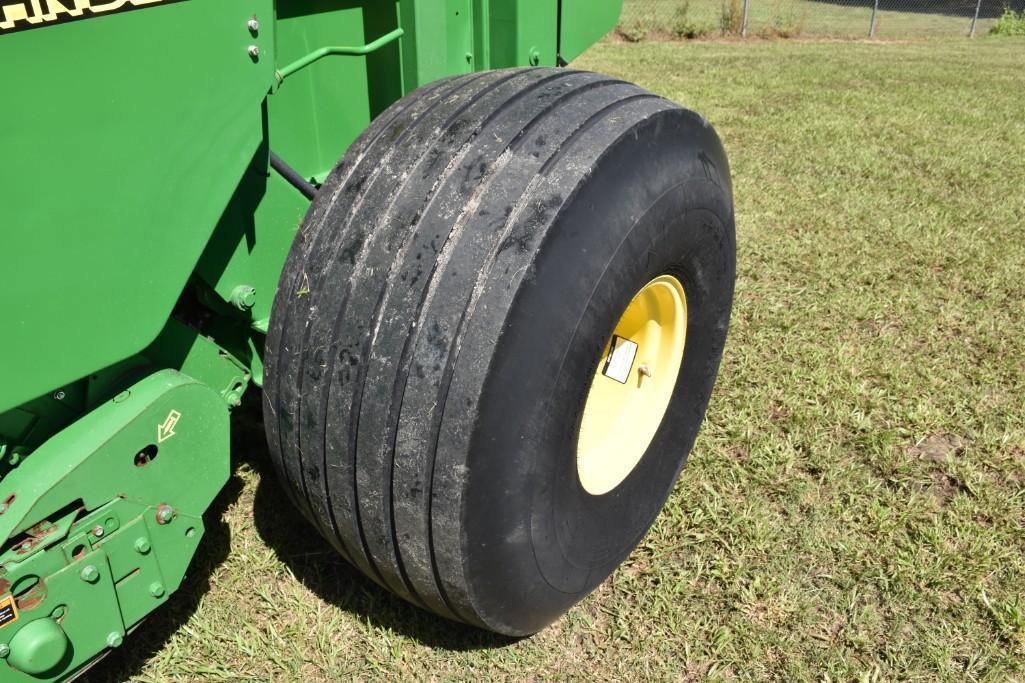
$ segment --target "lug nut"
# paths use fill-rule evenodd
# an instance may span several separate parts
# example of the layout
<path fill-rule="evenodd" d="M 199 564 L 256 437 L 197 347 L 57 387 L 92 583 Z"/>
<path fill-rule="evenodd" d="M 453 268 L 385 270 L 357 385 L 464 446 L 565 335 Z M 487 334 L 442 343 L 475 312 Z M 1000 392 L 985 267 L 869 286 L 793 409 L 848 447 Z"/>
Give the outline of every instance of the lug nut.
<path fill-rule="evenodd" d="M 93 565 L 87 565 L 80 571 L 80 578 L 89 583 L 95 583 L 100 578 L 99 570 Z"/>

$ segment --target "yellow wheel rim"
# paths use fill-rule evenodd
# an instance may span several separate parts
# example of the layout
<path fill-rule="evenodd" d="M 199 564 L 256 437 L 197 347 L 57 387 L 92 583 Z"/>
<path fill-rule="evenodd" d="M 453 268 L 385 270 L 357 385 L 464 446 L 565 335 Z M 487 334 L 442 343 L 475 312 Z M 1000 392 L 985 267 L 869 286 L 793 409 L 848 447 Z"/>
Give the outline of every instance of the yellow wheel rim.
<path fill-rule="evenodd" d="M 617 487 L 635 468 L 658 430 L 674 390 L 683 358 L 687 320 L 686 296 L 679 280 L 669 275 L 662 275 L 650 281 L 635 295 L 619 320 L 598 364 L 586 400 L 577 443 L 577 471 L 582 487 L 591 495 L 601 495 Z"/>

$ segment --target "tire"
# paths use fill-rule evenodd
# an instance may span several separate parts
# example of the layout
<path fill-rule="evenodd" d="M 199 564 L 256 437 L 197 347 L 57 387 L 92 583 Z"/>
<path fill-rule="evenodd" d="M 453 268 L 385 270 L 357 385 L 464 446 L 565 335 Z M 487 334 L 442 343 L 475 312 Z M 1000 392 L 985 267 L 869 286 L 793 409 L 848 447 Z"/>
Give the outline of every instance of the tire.
<path fill-rule="evenodd" d="M 552 622 L 604 580 L 638 543 L 660 510 L 692 446 L 712 390 L 727 332 L 735 274 L 734 218 L 727 159 L 715 132 L 701 117 L 630 84 L 593 73 L 541 68 L 484 72 L 439 81 L 409 94 L 381 115 L 356 141 L 319 191 L 288 257 L 275 299 L 266 347 L 265 417 L 272 458 L 282 481 L 300 510 L 350 562 L 391 591 L 440 615 L 508 635 L 528 635 Z M 582 488 L 574 453 L 590 386 L 621 315 L 644 284 L 667 273 L 679 280 L 686 298 L 686 350 L 665 411 L 640 459 L 617 486 L 596 496 Z"/>

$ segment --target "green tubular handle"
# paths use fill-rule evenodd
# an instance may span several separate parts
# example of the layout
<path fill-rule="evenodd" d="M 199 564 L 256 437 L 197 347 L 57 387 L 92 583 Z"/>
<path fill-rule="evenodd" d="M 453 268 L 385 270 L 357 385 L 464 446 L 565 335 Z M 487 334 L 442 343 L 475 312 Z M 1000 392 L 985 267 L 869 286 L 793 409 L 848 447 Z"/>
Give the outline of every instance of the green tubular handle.
<path fill-rule="evenodd" d="M 279 84 L 288 76 L 329 55 L 362 56 L 373 52 L 401 37 L 405 33 L 401 27 L 396 29 L 363 46 L 325 46 L 313 51 L 293 62 L 276 71 L 275 75 Z"/>

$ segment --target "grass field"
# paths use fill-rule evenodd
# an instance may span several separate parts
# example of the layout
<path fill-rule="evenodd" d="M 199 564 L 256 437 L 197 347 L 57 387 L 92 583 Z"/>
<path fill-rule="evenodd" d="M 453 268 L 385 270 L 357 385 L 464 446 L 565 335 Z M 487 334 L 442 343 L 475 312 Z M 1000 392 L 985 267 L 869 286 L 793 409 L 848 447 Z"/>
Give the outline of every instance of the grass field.
<path fill-rule="evenodd" d="M 749 0 L 748 17 L 748 34 L 754 36 L 763 35 L 862 37 L 868 36 L 873 3 L 869 0 Z M 975 7 L 975 0 L 939 0 L 949 5 L 944 11 L 911 11 L 932 4 L 919 0 L 884 0 L 876 18 L 876 37 L 880 39 L 939 36 L 968 36 Z M 685 16 L 694 26 L 705 28 L 710 35 L 718 35 L 724 6 L 729 7 L 732 0 L 625 0 L 619 25 L 622 33 L 635 39 L 648 35 L 663 37 L 672 32 L 685 8 Z M 997 0 L 985 0 L 985 9 L 976 27 L 977 35 L 985 35 L 992 25 L 1002 6 Z M 736 27 L 739 31 L 741 0 L 732 3 L 737 12 Z M 895 11 L 894 6 L 907 11 Z"/>
<path fill-rule="evenodd" d="M 93 672 L 92 681 L 329 681 L 357 679 L 570 680 L 1025 680 L 1025 188 L 1025 40 L 986 40 L 911 44 L 778 42 L 598 45 L 577 64 L 632 79 L 704 114 L 716 125 L 731 156 L 737 209 L 739 275 L 733 323 L 719 383 L 689 465 L 653 531 L 618 572 L 565 618 L 533 638 L 513 641 L 448 623 L 409 607 L 351 571 L 291 508 L 268 470 L 259 423 L 240 418 L 236 472 L 209 521 L 208 535 L 185 588 Z"/>

